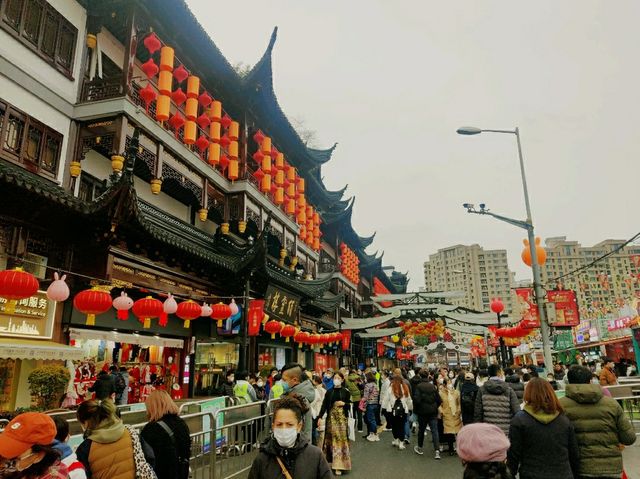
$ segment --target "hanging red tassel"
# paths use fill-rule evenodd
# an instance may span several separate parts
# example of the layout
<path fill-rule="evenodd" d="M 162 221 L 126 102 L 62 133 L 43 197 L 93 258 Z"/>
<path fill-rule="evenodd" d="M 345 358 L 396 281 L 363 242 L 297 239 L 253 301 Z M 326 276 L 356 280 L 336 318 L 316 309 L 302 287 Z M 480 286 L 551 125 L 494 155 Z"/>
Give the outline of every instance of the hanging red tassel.
<path fill-rule="evenodd" d="M 163 312 L 159 317 L 159 326 L 164 327 L 166 327 L 168 323 L 168 314 L 165 312 Z"/>

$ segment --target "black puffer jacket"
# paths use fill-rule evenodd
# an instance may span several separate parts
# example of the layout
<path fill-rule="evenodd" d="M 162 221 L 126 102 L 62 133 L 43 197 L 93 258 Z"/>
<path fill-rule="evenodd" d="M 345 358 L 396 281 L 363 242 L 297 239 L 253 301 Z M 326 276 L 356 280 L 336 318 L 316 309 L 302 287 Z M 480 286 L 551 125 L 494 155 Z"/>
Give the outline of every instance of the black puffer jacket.
<path fill-rule="evenodd" d="M 440 396 L 436 387 L 426 378 L 419 378 L 419 381 L 414 381 L 414 385 L 412 391 L 413 407 L 414 407 L 413 411 L 416 415 L 428 418 L 436 417 L 438 413 L 438 408 L 441 402 Z"/>
<path fill-rule="evenodd" d="M 483 422 L 496 425 L 508 436 L 512 417 L 520 410 L 520 403 L 514 391 L 503 381 L 490 379 L 479 389 L 476 400 L 474 415 L 474 422 Z"/>
<path fill-rule="evenodd" d="M 186 479 L 186 477 L 182 478 L 178 472 L 179 458 L 190 459 L 191 443 L 190 431 L 184 420 L 177 415 L 167 414 L 161 420 L 173 431 L 174 437 L 174 441 L 172 441 L 168 433 L 156 422 L 150 422 L 146 424 L 141 433 L 141 436 L 148 445 L 153 449 L 156 460 L 155 469 L 158 479 Z"/>
<path fill-rule="evenodd" d="M 479 388 L 475 382 L 471 380 L 466 380 L 460 385 L 461 408 L 463 424 L 465 425 L 473 423 L 474 420 L 475 404 Z"/>
<path fill-rule="evenodd" d="M 285 449 L 281 447 L 273 437 L 268 438 L 265 442 L 261 444 L 259 453 L 252 465 L 247 479 L 281 479 L 285 476 L 277 460 L 278 456 L 291 476 L 296 479 L 333 479 L 333 474 L 321 450 L 310 444 L 302 435 L 298 435 L 298 439 L 292 448 Z"/>
<path fill-rule="evenodd" d="M 525 384 L 520 381 L 520 377 L 516 374 L 513 375 L 508 377 L 507 376 L 506 381 L 507 385 L 513 389 L 519 401 L 522 403 L 524 395 Z"/>
<path fill-rule="evenodd" d="M 511 421 L 510 435 L 511 447 L 508 454 L 508 464 L 511 471 L 514 475 L 519 472 L 520 479 L 538 479 L 555 478 L 572 479 L 577 476 L 579 465 L 579 450 L 573 426 L 566 414 L 547 414 L 542 411 L 535 411 L 527 405 L 524 411 L 518 412 Z"/>

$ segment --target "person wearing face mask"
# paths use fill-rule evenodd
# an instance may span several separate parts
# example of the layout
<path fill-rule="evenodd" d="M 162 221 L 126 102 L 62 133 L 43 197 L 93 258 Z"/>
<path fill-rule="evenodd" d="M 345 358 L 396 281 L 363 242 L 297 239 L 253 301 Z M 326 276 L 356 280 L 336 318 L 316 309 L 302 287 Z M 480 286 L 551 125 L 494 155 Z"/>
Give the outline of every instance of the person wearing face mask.
<path fill-rule="evenodd" d="M 331 469 L 320 449 L 310 444 L 301 432 L 303 425 L 303 417 L 307 411 L 303 398 L 295 394 L 288 394 L 275 403 L 272 426 L 272 435 L 262 444 L 249 472 L 248 479 L 318 479 L 332 479 Z"/>
<path fill-rule="evenodd" d="M 69 479 L 68 469 L 60 460 L 60 454 L 54 447 L 54 442 L 57 430 L 54 421 L 48 416 L 42 413 L 28 412 L 19 415 L 9 422 L 0 436 L 0 477 L 4 479 Z"/>
<path fill-rule="evenodd" d="M 253 387 L 255 391 L 257 400 L 260 401 L 265 400 L 266 396 L 266 392 L 264 380 L 260 376 L 256 376 L 256 379 L 254 385 L 253 383 Z"/>
<path fill-rule="evenodd" d="M 328 369 L 325 373 L 323 379 L 323 384 L 327 392 L 332 390 L 333 386 L 333 371 L 332 369 Z"/>
<path fill-rule="evenodd" d="M 443 387 L 439 390 L 441 402 L 439 409 L 439 413 L 442 417 L 443 429 L 443 440 L 447 440 L 448 446 L 449 454 L 453 456 L 455 452 L 454 443 L 455 439 L 462 426 L 460 395 L 459 391 L 455 389 L 452 380 L 444 380 Z"/>
<path fill-rule="evenodd" d="M 351 395 L 349 391 L 343 386 L 345 381 L 344 375 L 338 371 L 333 377 L 333 387 L 331 391 L 327 392 L 320 412 L 318 417 L 323 417 L 326 412 L 327 418 L 325 428 L 325 437 L 323 447 L 323 451 L 329 463 L 331 463 L 336 475 L 341 475 L 343 471 L 347 471 L 351 470 L 350 446 L 348 436 L 348 416 L 350 407 Z"/>
<path fill-rule="evenodd" d="M 234 391 L 235 377 L 235 371 L 230 369 L 226 373 L 225 377 L 225 381 L 223 382 L 219 388 L 219 394 L 223 396 L 235 397 Z"/>
<path fill-rule="evenodd" d="M 313 419 L 310 404 L 315 400 L 316 392 L 312 383 L 308 378 L 300 365 L 295 363 L 286 364 L 282 369 L 282 376 L 285 395 L 295 394 L 302 398 L 305 403 L 306 412 L 303 418 L 303 428 L 302 432 L 305 436 L 307 440 L 312 441 L 312 425 Z"/>

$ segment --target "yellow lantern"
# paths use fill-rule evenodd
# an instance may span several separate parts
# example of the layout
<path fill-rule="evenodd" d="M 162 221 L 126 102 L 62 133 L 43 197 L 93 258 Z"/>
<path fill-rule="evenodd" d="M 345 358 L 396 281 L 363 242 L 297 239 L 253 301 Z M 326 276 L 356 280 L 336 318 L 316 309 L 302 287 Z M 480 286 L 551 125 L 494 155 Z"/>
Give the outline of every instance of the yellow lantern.
<path fill-rule="evenodd" d="M 160 94 L 168 96 L 171 94 L 172 84 L 172 79 L 173 79 L 171 70 L 161 70 L 159 74 L 158 87 Z"/>
<path fill-rule="evenodd" d="M 157 195 L 160 193 L 162 184 L 162 179 L 156 178 L 155 178 L 150 181 L 150 186 L 152 194 Z"/>
<path fill-rule="evenodd" d="M 297 191 L 300 193 L 304 193 L 305 191 L 305 179 L 301 177 L 298 177 L 297 182 Z"/>
<path fill-rule="evenodd" d="M 211 104 L 209 110 L 208 109 L 209 118 L 210 118 L 212 122 L 220 123 L 222 116 L 222 105 L 220 101 L 216 101 L 214 100 Z"/>
<path fill-rule="evenodd" d="M 221 233 L 224 235 L 228 235 L 229 233 L 229 223 L 223 223 L 220 225 Z"/>
<path fill-rule="evenodd" d="M 243 220 L 240 220 L 238 224 L 238 230 L 241 234 L 245 233 L 247 225 L 247 222 Z"/>
<path fill-rule="evenodd" d="M 186 118 L 189 120 L 195 121 L 197 116 L 198 106 L 198 101 L 197 97 L 193 98 L 191 97 L 186 99 L 185 114 Z"/>
<path fill-rule="evenodd" d="M 220 141 L 221 135 L 221 124 L 218 122 L 212 122 L 209 127 L 209 135 L 212 141 L 217 143 Z"/>
<path fill-rule="evenodd" d="M 198 212 L 199 218 L 201 222 L 205 222 L 207 219 L 208 215 L 208 211 L 206 208 L 202 208 L 198 210 Z"/>
<path fill-rule="evenodd" d="M 72 161 L 69 166 L 70 176 L 73 178 L 77 178 L 81 173 L 81 163 L 78 161 Z"/>
<path fill-rule="evenodd" d="M 92 50 L 96 48 L 97 44 L 97 36 L 94 34 L 87 34 L 86 40 L 86 44 L 88 48 Z"/>
<path fill-rule="evenodd" d="M 280 205 L 284 204 L 284 188 L 282 187 L 277 187 L 275 194 L 274 200 L 275 204 Z"/>
<path fill-rule="evenodd" d="M 275 182 L 277 185 L 281 186 L 284 184 L 285 176 L 284 171 L 281 169 L 279 169 L 276 171 Z"/>
<path fill-rule="evenodd" d="M 174 49 L 168 46 L 164 46 L 161 48 L 160 63 L 160 71 L 172 71 L 174 64 Z M 168 88 L 171 88 L 170 84 Z"/>
<path fill-rule="evenodd" d="M 268 154 L 264 154 L 262 161 L 262 171 L 266 174 L 271 174 L 272 169 L 271 166 L 271 158 Z"/>
<path fill-rule="evenodd" d="M 393 335 L 391 338 L 391 340 L 395 343 L 397 343 L 400 339 L 398 335 Z"/>
<path fill-rule="evenodd" d="M 294 215 L 296 211 L 296 202 L 294 198 L 293 197 L 289 197 L 286 207 L 286 213 L 290 215 Z"/>
<path fill-rule="evenodd" d="M 262 142 L 261 148 L 263 153 L 270 155 L 271 153 L 271 146 L 272 148 L 271 138 L 265 136 Z"/>
<path fill-rule="evenodd" d="M 220 145 L 217 143 L 210 143 L 208 149 L 209 149 L 208 158 L 208 163 L 214 167 L 218 165 L 220 161 Z"/>
<path fill-rule="evenodd" d="M 156 108 L 156 120 L 161 121 L 165 121 L 169 119 L 170 113 L 170 104 L 171 98 L 167 95 L 159 95 L 157 99 Z M 161 74 L 167 73 L 171 76 L 171 72 L 161 72 Z"/>
<path fill-rule="evenodd" d="M 229 163 L 227 170 L 227 177 L 230 181 L 234 181 L 238 179 L 239 173 L 239 162 L 237 158 L 238 157 L 234 158 L 230 158 Z"/>
<path fill-rule="evenodd" d="M 263 193 L 269 193 L 271 190 L 271 176 L 270 174 L 266 174 L 262 177 L 261 184 L 261 188 L 260 188 Z"/>
<path fill-rule="evenodd" d="M 306 213 L 306 205 L 307 207 L 306 199 L 304 195 L 299 195 L 297 202 L 299 208 L 301 208 L 305 210 Z"/>
<path fill-rule="evenodd" d="M 122 171 L 124 164 L 124 157 L 119 155 L 113 155 L 111 158 L 111 163 L 112 171 L 116 173 L 120 173 Z"/>
<path fill-rule="evenodd" d="M 315 236 L 313 244 L 313 248 L 315 251 L 319 251 L 320 249 L 320 239 L 316 237 Z"/>
<path fill-rule="evenodd" d="M 200 81 L 199 77 L 192 75 L 188 77 L 187 84 L 187 98 L 197 98 L 199 94 L 200 85 Z"/>
<path fill-rule="evenodd" d="M 237 141 L 239 137 L 239 123 L 233 120 L 230 124 L 228 131 L 228 137 L 233 141 Z"/>
<path fill-rule="evenodd" d="M 276 156 L 275 162 L 275 166 L 278 170 L 279 169 L 283 170 L 283 175 L 284 173 L 284 154 L 279 152 Z"/>
<path fill-rule="evenodd" d="M 195 143 L 197 131 L 197 126 L 195 121 L 186 121 L 184 128 L 184 135 L 183 139 L 185 144 L 190 145 Z M 197 104 L 197 99 L 196 102 Z"/>
<path fill-rule="evenodd" d="M 237 160 L 238 156 L 238 142 L 236 141 L 231 141 L 228 148 L 229 158 L 232 159 Z"/>

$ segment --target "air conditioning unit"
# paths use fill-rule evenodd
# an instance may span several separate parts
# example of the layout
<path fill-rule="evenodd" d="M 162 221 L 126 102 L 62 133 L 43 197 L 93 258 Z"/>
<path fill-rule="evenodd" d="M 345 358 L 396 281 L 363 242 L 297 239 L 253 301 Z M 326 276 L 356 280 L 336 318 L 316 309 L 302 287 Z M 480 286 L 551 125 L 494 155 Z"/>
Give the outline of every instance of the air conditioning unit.
<path fill-rule="evenodd" d="M 25 256 L 25 261 L 23 267 L 24 270 L 32 274 L 40 279 L 46 279 L 46 274 L 48 258 L 43 256 L 31 253 L 27 253 Z"/>

